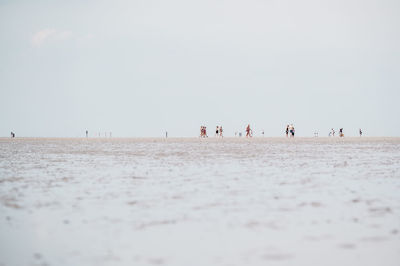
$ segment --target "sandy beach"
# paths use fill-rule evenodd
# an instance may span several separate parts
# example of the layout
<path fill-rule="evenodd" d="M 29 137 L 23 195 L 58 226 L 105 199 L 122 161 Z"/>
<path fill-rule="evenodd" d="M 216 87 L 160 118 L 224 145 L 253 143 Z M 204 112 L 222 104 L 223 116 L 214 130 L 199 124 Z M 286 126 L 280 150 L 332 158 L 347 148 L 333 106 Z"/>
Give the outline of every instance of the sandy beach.
<path fill-rule="evenodd" d="M 135 138 L 70 138 L 0 138 L 0 266 L 43 265 L 128 265 L 225 266 L 262 265 L 359 265 L 368 266 L 379 265 L 400 266 L 400 138 L 251 138 L 211 138 Z"/>

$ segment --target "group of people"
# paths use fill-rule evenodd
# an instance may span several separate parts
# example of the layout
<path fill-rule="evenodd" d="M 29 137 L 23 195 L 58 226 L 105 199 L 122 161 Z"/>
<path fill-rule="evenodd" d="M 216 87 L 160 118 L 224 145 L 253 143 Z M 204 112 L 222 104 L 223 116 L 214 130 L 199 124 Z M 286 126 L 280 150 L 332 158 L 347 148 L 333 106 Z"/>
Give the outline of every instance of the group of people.
<path fill-rule="evenodd" d="M 286 137 L 290 137 L 289 136 L 293 138 L 295 135 L 295 129 L 293 125 L 294 124 L 291 124 L 286 126 L 286 131 L 285 129 Z M 216 126 L 215 137 L 223 137 L 223 130 L 222 126 Z M 205 138 L 209 136 L 207 134 L 207 130 L 206 126 L 201 126 L 200 129 L 200 137 L 201 137 Z M 253 132 L 250 126 L 250 124 L 248 124 L 246 128 L 246 136 L 247 138 L 251 138 L 253 136 Z M 330 132 L 329 133 L 329 137 L 333 136 L 334 138 L 336 131 L 332 128 Z M 343 128 L 339 128 L 339 137 L 344 137 Z M 11 138 L 15 138 L 15 133 L 11 131 Z M 360 137 L 361 137 L 363 133 L 360 127 L 359 132 Z M 86 130 L 86 137 L 88 137 L 88 130 Z M 239 133 L 239 137 L 243 136 L 242 135 L 240 131 Z M 166 138 L 168 137 L 168 133 L 166 131 Z M 264 129 L 261 134 L 264 136 Z M 235 132 L 235 136 L 237 136 L 238 132 Z M 110 133 L 110 138 L 111 136 L 111 131 Z M 105 136 L 107 136 L 106 134 L 105 132 Z M 100 132 L 99 135 L 100 137 Z"/>
<path fill-rule="evenodd" d="M 292 139 L 295 135 L 295 129 L 292 123 L 291 125 L 287 125 L 285 132 L 286 133 L 286 137 L 289 137 L 289 133 L 291 138 L 292 136 Z"/>
<path fill-rule="evenodd" d="M 205 138 L 208 137 L 207 132 L 207 127 L 205 126 L 200 126 L 200 136 L 201 138 Z M 215 137 L 223 137 L 223 131 L 224 133 L 222 126 L 216 126 Z M 246 130 L 246 137 L 252 137 L 253 133 L 250 127 L 250 125 L 247 125 Z M 237 134 L 237 132 L 235 132 L 235 137 Z M 241 136 L 241 133 L 239 133 L 239 136 Z"/>
<path fill-rule="evenodd" d="M 205 126 L 201 126 L 200 129 L 200 137 L 204 138 L 208 137 L 207 132 L 207 127 Z M 222 126 L 216 126 L 215 137 L 223 137 L 223 130 Z"/>
<path fill-rule="evenodd" d="M 336 132 L 335 131 L 332 127 L 331 130 L 332 131 L 330 131 L 328 136 L 331 137 L 331 136 L 334 137 Z M 343 128 L 340 128 L 339 131 L 339 137 L 344 137 L 344 133 Z M 362 134 L 362 132 L 360 128 L 360 137 Z"/>
<path fill-rule="evenodd" d="M 287 125 L 286 130 L 286 137 L 289 137 L 289 133 L 291 138 L 295 136 L 295 129 L 292 123 L 291 125 Z M 246 132 L 246 138 L 250 138 L 253 137 L 253 132 L 251 128 L 250 124 L 248 124 L 245 130 Z M 223 137 L 223 130 L 222 126 L 216 126 L 215 137 Z M 204 138 L 208 137 L 207 133 L 206 126 L 201 126 L 200 129 L 200 137 Z M 239 137 L 243 136 L 242 135 L 240 131 L 239 133 Z M 261 134 L 264 136 L 264 129 Z M 235 136 L 237 136 L 238 132 L 235 132 Z"/>
<path fill-rule="evenodd" d="M 204 138 L 208 137 L 206 129 L 206 126 L 201 126 L 200 129 L 200 137 Z"/>
<path fill-rule="evenodd" d="M 328 136 L 331 137 L 331 136 L 334 137 L 336 132 L 335 131 L 332 127 L 331 131 L 330 131 Z M 344 133 L 343 128 L 340 128 L 339 131 L 339 137 L 344 137 Z M 361 137 L 363 133 L 361 127 L 359 130 L 359 136 Z"/>
<path fill-rule="evenodd" d="M 216 130 L 215 135 L 217 137 L 223 137 L 223 130 L 222 126 L 216 126 Z"/>
<path fill-rule="evenodd" d="M 293 125 L 294 124 L 291 124 L 286 126 L 286 131 L 285 129 L 286 137 L 294 138 L 295 134 L 295 129 Z M 216 126 L 215 137 L 223 137 L 223 130 L 222 126 Z M 253 132 L 250 126 L 250 124 L 248 124 L 245 130 L 246 132 L 246 138 L 250 138 L 253 137 Z M 208 137 L 206 129 L 206 126 L 201 126 L 200 129 L 200 137 L 204 138 Z M 333 127 L 329 133 L 329 137 L 333 136 L 334 137 L 336 133 Z M 344 133 L 343 128 L 339 128 L 339 137 L 344 137 Z M 243 133 L 239 132 L 235 132 L 235 136 L 237 136 L 241 137 Z M 359 129 L 359 133 L 360 137 L 361 137 L 363 133 L 361 129 Z M 264 130 L 262 130 L 262 134 L 264 137 Z M 318 133 L 314 133 L 315 136 L 318 136 Z"/>

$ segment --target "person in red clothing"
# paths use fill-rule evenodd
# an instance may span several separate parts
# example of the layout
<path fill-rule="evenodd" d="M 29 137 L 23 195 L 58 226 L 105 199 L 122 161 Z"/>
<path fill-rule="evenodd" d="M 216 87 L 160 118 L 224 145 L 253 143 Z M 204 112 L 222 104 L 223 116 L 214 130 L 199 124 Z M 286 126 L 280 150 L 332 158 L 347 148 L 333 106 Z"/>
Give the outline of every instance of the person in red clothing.
<path fill-rule="evenodd" d="M 252 131 L 249 124 L 248 124 L 246 128 L 246 137 L 252 137 Z"/>

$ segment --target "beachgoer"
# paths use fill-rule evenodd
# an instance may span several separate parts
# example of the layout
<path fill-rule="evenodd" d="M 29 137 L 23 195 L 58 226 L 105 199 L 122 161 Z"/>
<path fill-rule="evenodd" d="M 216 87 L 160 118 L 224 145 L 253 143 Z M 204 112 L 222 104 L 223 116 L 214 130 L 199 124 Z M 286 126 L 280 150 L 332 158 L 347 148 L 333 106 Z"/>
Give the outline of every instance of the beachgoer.
<path fill-rule="evenodd" d="M 208 137 L 206 131 L 206 127 L 205 126 L 201 126 L 200 131 L 200 137 L 204 137 L 202 138 Z"/>
<path fill-rule="evenodd" d="M 294 137 L 294 128 L 293 124 L 290 124 L 289 129 L 288 127 L 289 131 L 290 137 Z"/>
<path fill-rule="evenodd" d="M 264 138 L 264 131 L 263 129 L 261 133 L 262 135 Z"/>
<path fill-rule="evenodd" d="M 331 131 L 332 129 L 332 136 L 335 136 L 335 131 L 332 127 Z"/>
<path fill-rule="evenodd" d="M 13 132 L 11 132 L 11 138 L 15 138 L 15 133 Z"/>
<path fill-rule="evenodd" d="M 291 137 L 294 138 L 295 134 L 295 129 L 293 125 L 294 124 L 291 124 L 290 129 Z"/>
<path fill-rule="evenodd" d="M 363 132 L 361 131 L 363 130 L 359 129 L 359 134 L 361 138 Z"/>
<path fill-rule="evenodd" d="M 86 130 L 86 139 L 88 136 L 88 130 Z"/>
<path fill-rule="evenodd" d="M 286 130 L 286 137 L 288 137 L 289 129 L 289 125 L 287 125 Z"/>
<path fill-rule="evenodd" d="M 216 126 L 216 134 L 215 135 L 216 137 L 219 136 L 219 126 Z"/>
<path fill-rule="evenodd" d="M 339 136 L 342 137 L 344 137 L 343 130 L 343 128 L 340 128 L 339 132 Z"/>
<path fill-rule="evenodd" d="M 219 131 L 220 137 L 223 137 L 223 130 L 221 125 L 219 128 Z"/>
<path fill-rule="evenodd" d="M 246 128 L 246 137 L 252 137 L 251 134 L 251 129 L 249 123 L 248 126 Z"/>

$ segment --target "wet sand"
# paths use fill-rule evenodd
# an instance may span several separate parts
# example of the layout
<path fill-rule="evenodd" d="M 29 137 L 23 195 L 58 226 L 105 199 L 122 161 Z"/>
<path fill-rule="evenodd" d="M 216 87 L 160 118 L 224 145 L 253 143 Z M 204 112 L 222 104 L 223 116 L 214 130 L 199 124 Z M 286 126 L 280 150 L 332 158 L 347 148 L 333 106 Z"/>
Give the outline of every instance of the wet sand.
<path fill-rule="evenodd" d="M 90 139 L 0 138 L 0 265 L 199 265 L 390 265 L 400 265 L 400 138 L 232 138 L 219 139 L 211 137 L 206 139 L 193 138 L 143 139 L 94 138 Z"/>

